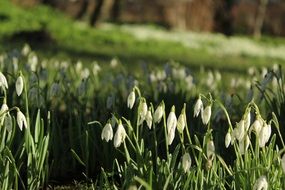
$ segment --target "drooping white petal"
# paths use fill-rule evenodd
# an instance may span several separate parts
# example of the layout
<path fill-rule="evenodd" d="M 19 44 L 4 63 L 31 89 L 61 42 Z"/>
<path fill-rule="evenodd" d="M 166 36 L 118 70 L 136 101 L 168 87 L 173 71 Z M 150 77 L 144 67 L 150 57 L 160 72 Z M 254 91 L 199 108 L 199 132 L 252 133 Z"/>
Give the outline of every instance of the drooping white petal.
<path fill-rule="evenodd" d="M 135 92 L 133 91 L 128 95 L 127 104 L 128 108 L 132 109 L 134 105 L 135 101 Z"/>
<path fill-rule="evenodd" d="M 19 110 L 17 112 L 17 123 L 21 131 L 22 131 L 23 125 L 26 129 L 27 127 L 27 123 L 25 115 Z"/>
<path fill-rule="evenodd" d="M 238 141 L 242 141 L 246 133 L 245 128 L 245 122 L 242 118 L 242 120 L 236 124 L 236 128 L 234 129 L 235 131 L 236 139 L 238 139 Z"/>
<path fill-rule="evenodd" d="M 113 131 L 112 127 L 110 123 L 107 123 L 104 127 L 101 134 L 101 138 L 102 140 L 105 139 L 107 143 L 110 139 L 111 141 L 113 137 Z"/>
<path fill-rule="evenodd" d="M 244 122 L 245 131 L 247 131 L 249 129 L 251 120 L 251 114 L 249 110 L 245 117 Z"/>
<path fill-rule="evenodd" d="M 213 141 L 211 139 L 209 142 L 208 140 L 207 147 L 207 153 L 206 151 L 208 159 L 213 159 L 213 158 L 215 154 L 215 146 Z"/>
<path fill-rule="evenodd" d="M 191 166 L 191 158 L 189 154 L 190 153 L 185 153 L 182 158 L 182 167 L 185 173 L 188 172 Z"/>
<path fill-rule="evenodd" d="M 231 136 L 230 132 L 228 132 L 225 137 L 225 147 L 228 148 L 230 144 L 232 139 Z"/>
<path fill-rule="evenodd" d="M 151 129 L 152 125 L 152 119 L 153 121 L 152 115 L 150 110 L 149 110 L 146 115 L 146 122 L 149 129 Z"/>
<path fill-rule="evenodd" d="M 176 129 L 177 123 L 177 119 L 175 113 L 172 111 L 171 111 L 168 116 L 167 121 L 167 128 L 168 134 L 171 130 Z"/>
<path fill-rule="evenodd" d="M 250 143 L 250 140 L 248 135 L 247 135 L 240 141 L 239 142 L 239 148 L 241 155 L 245 154 L 245 153 L 249 147 Z"/>
<path fill-rule="evenodd" d="M 15 88 L 16 86 L 16 92 L 18 96 L 20 96 L 23 90 L 24 85 L 22 76 L 19 76 L 16 81 Z"/>
<path fill-rule="evenodd" d="M 4 88 L 8 89 L 8 83 L 6 78 L 2 72 L 0 70 L 0 87 L 6 87 Z"/>
<path fill-rule="evenodd" d="M 267 190 L 268 188 L 268 183 L 266 177 L 267 176 L 262 176 L 258 178 L 253 187 L 253 190 Z"/>
<path fill-rule="evenodd" d="M 160 122 L 162 118 L 164 113 L 163 106 L 161 105 L 159 105 L 155 111 L 154 114 L 154 121 L 155 123 L 159 123 Z"/>
<path fill-rule="evenodd" d="M 118 126 L 117 130 L 114 137 L 114 147 L 117 148 L 122 144 L 120 143 L 123 143 L 126 137 L 126 135 L 127 135 L 125 130 L 122 124 L 120 123 Z"/>
<path fill-rule="evenodd" d="M 261 130 L 260 131 L 258 139 L 259 137 L 259 147 L 261 147 L 261 148 L 265 146 L 265 144 L 269 141 L 271 134 L 271 125 L 267 125 L 265 122 Z"/>
<path fill-rule="evenodd" d="M 202 115 L 202 121 L 204 125 L 207 125 L 209 123 L 211 115 L 211 106 L 210 105 L 208 106 L 203 110 Z"/>
<path fill-rule="evenodd" d="M 186 117 L 184 113 L 181 113 L 179 117 L 178 116 L 177 126 L 177 130 L 180 131 L 178 132 L 182 134 L 184 129 L 186 125 Z"/>
<path fill-rule="evenodd" d="M 194 117 L 197 117 L 201 111 L 202 109 L 203 111 L 203 103 L 200 97 L 199 97 L 197 101 L 196 102 L 195 106 L 194 107 Z"/>

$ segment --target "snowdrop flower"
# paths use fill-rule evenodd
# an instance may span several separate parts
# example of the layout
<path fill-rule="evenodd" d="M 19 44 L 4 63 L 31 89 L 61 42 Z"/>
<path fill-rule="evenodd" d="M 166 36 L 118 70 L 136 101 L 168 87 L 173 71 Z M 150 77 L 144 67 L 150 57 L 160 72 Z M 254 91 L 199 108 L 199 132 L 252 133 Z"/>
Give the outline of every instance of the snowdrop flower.
<path fill-rule="evenodd" d="M 285 154 L 283 154 L 281 161 L 281 165 L 284 173 L 285 173 Z"/>
<path fill-rule="evenodd" d="M 258 139 L 259 137 L 259 146 L 260 148 L 264 147 L 267 142 L 269 141 L 271 133 L 271 126 L 269 123 L 268 125 L 265 123 L 264 122 L 263 126 L 260 131 L 259 135 Z"/>
<path fill-rule="evenodd" d="M 142 124 L 146 117 L 146 116 L 148 109 L 147 104 L 144 99 L 143 101 L 140 105 L 139 108 L 139 112 L 140 120 L 139 118 L 140 122 L 138 123 Z"/>
<path fill-rule="evenodd" d="M 133 108 L 135 101 L 135 92 L 133 91 L 128 95 L 127 102 L 127 107 L 131 109 Z"/>
<path fill-rule="evenodd" d="M 0 115 L 5 112 L 9 110 L 9 109 L 6 103 L 3 103 L 0 110 Z"/>
<path fill-rule="evenodd" d="M 8 89 L 8 84 L 6 78 L 2 72 L 0 70 L 0 87 L 4 87 L 2 88 L 6 87 L 4 88 Z"/>
<path fill-rule="evenodd" d="M 189 154 L 190 153 L 185 153 L 182 158 L 182 167 L 185 173 L 188 172 L 191 166 L 191 158 Z"/>
<path fill-rule="evenodd" d="M 206 152 L 207 156 L 211 161 L 214 157 L 215 153 L 215 146 L 213 141 L 211 139 L 210 141 L 208 141 L 207 145 L 207 149 Z"/>
<path fill-rule="evenodd" d="M 113 137 L 113 131 L 112 127 L 110 123 L 107 123 L 104 127 L 101 134 L 101 138 L 102 140 L 105 139 L 107 143 L 110 139 L 111 141 Z"/>
<path fill-rule="evenodd" d="M 116 132 L 114 138 L 114 147 L 117 148 L 122 144 L 120 143 L 123 143 L 126 137 L 126 135 L 127 135 L 125 130 L 120 120 L 119 123 L 119 124 Z"/>
<path fill-rule="evenodd" d="M 177 130 L 180 131 L 178 132 L 182 134 L 184 129 L 186 125 L 186 118 L 184 108 L 183 110 L 179 117 L 178 116 L 177 126 Z"/>
<path fill-rule="evenodd" d="M 18 109 L 17 114 L 17 123 L 21 131 L 22 131 L 23 125 L 26 129 L 27 127 L 27 123 L 25 115 Z"/>
<path fill-rule="evenodd" d="M 243 139 L 246 132 L 245 129 L 245 121 L 242 119 L 240 122 L 236 123 L 236 128 L 234 130 L 234 134 L 237 140 L 240 141 Z"/>
<path fill-rule="evenodd" d="M 210 120 L 211 114 L 211 107 L 209 104 L 202 112 L 202 121 L 204 125 L 207 125 Z"/>
<path fill-rule="evenodd" d="M 173 143 L 172 142 L 175 136 L 175 131 L 177 124 L 177 119 L 175 113 L 175 106 L 172 106 L 171 112 L 169 114 L 167 120 L 167 125 L 168 139 L 168 143 L 169 145 Z"/>
<path fill-rule="evenodd" d="M 198 117 L 199 113 L 203 110 L 203 103 L 200 97 L 199 97 L 197 101 L 196 102 L 196 103 L 194 107 L 194 117 Z"/>
<path fill-rule="evenodd" d="M 239 142 L 239 149 L 242 156 L 247 150 L 249 146 L 250 142 L 249 136 L 247 135 L 240 141 Z"/>
<path fill-rule="evenodd" d="M 153 121 L 152 115 L 150 110 L 148 110 L 146 116 L 146 118 L 145 118 L 148 128 L 151 129 L 152 125 L 152 119 Z"/>
<path fill-rule="evenodd" d="M 230 144 L 232 139 L 231 136 L 230 132 L 227 132 L 226 136 L 225 137 L 225 147 L 228 148 Z"/>
<path fill-rule="evenodd" d="M 99 72 L 101 69 L 101 68 L 96 61 L 95 63 L 94 61 L 93 66 L 93 70 L 92 68 L 93 75 L 95 75 L 96 76 Z"/>
<path fill-rule="evenodd" d="M 160 104 L 157 108 L 154 113 L 154 121 L 155 123 L 159 123 L 161 120 L 163 116 L 164 112 L 164 103 L 163 102 L 161 103 Z"/>
<path fill-rule="evenodd" d="M 24 84 L 22 76 L 21 75 L 17 78 L 15 86 L 16 88 L 16 92 L 18 96 L 20 96 L 23 90 Z"/>
<path fill-rule="evenodd" d="M 268 188 L 268 184 L 267 180 L 265 176 L 260 176 L 262 177 L 258 178 L 253 187 L 253 190 L 267 190 Z"/>
<path fill-rule="evenodd" d="M 263 124 L 263 120 L 262 122 L 261 118 L 258 118 L 261 116 L 257 116 L 257 118 L 253 123 L 250 128 L 250 132 L 252 131 L 256 131 L 255 132 L 258 137 L 261 130 Z"/>

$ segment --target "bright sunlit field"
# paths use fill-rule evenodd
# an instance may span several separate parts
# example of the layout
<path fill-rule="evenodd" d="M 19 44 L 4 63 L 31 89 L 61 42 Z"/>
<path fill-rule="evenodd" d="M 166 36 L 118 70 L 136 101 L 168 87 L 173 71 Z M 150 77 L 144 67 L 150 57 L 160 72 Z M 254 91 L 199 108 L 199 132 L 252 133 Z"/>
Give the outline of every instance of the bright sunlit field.
<path fill-rule="evenodd" d="M 23 189 L 162 189 L 168 190 L 177 189 L 285 189 L 285 85 L 284 76 L 285 50 L 284 39 L 271 39 L 267 37 L 257 40 L 242 36 L 227 37 L 217 34 L 174 31 L 169 31 L 153 26 L 103 24 L 98 28 L 94 29 L 81 22 L 74 22 L 55 11 L 43 6 L 28 10 L 17 7 L 5 0 L 0 2 L 0 12 L 8 17 L 10 23 L 0 19 L 0 142 L 0 190 Z M 43 30 L 52 38 L 40 45 L 31 40 L 26 43 L 17 39 L 18 32 Z M 33 14 L 39 14 L 38 18 L 32 20 Z"/>

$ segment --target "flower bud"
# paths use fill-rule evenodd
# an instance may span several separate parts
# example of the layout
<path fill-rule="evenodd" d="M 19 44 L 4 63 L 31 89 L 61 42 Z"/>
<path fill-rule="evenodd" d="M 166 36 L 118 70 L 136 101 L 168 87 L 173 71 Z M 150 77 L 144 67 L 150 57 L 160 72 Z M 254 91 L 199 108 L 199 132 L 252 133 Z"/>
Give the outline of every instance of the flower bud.
<path fill-rule="evenodd" d="M 230 132 L 228 132 L 225 137 L 225 147 L 228 148 L 230 144 L 232 139 L 231 136 Z"/>
<path fill-rule="evenodd" d="M 134 105 L 135 101 L 135 92 L 133 91 L 128 95 L 127 104 L 128 108 L 132 109 Z"/>
<path fill-rule="evenodd" d="M 147 125 L 150 130 L 152 126 L 152 115 L 150 110 L 149 109 L 146 115 L 146 120 L 145 118 Z"/>
<path fill-rule="evenodd" d="M 27 127 L 27 123 L 25 115 L 19 110 L 17 112 L 17 123 L 21 131 L 22 131 L 23 125 L 26 129 Z"/>
<path fill-rule="evenodd" d="M 17 78 L 15 86 L 16 88 L 16 92 L 18 96 L 20 96 L 23 90 L 24 84 L 22 76 L 21 75 Z"/>
<path fill-rule="evenodd" d="M 199 97 L 197 101 L 196 102 L 195 106 L 194 107 L 194 117 L 197 117 L 199 114 L 203 109 L 203 103 L 200 97 Z"/>
<path fill-rule="evenodd" d="M 114 147 L 117 148 L 122 144 L 120 143 L 123 143 L 126 137 L 126 135 L 127 135 L 125 130 L 120 120 L 119 123 L 119 124 L 116 132 L 114 138 Z"/>
<path fill-rule="evenodd" d="M 206 151 L 208 159 L 212 160 L 214 158 L 215 154 L 215 146 L 213 141 L 211 139 L 209 142 L 208 140 L 207 147 L 207 151 Z"/>
<path fill-rule="evenodd" d="M 190 153 L 185 153 L 182 158 L 182 167 L 185 173 L 188 172 L 191 166 L 191 158 L 189 154 Z"/>
<path fill-rule="evenodd" d="M 253 187 L 253 190 L 267 190 L 268 188 L 268 184 L 267 180 L 265 176 L 260 176 L 262 177 L 258 178 Z"/>
<path fill-rule="evenodd" d="M 110 139 L 111 141 L 113 137 L 113 131 L 112 127 L 110 123 L 107 123 L 104 127 L 101 134 L 101 138 L 102 140 L 105 139 L 107 143 Z"/>
<path fill-rule="evenodd" d="M 210 105 L 206 107 L 202 112 L 202 121 L 204 125 L 207 125 L 209 123 L 211 115 L 211 106 Z"/>
<path fill-rule="evenodd" d="M 6 77 L 5 77 L 1 71 L 0 72 L 0 87 L 2 87 L 8 89 L 8 85 Z"/>
<path fill-rule="evenodd" d="M 163 116 L 164 112 L 164 105 L 162 102 L 157 108 L 154 113 L 154 121 L 155 123 L 159 123 L 161 120 Z"/>

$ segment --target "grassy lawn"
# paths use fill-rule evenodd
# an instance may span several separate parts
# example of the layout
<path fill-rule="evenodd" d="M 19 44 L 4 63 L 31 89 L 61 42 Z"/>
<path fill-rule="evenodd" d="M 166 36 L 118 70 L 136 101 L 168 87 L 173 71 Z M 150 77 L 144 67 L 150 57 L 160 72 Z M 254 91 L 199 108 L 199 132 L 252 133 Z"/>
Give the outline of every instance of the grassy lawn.
<path fill-rule="evenodd" d="M 30 44 L 33 50 L 43 57 L 54 57 L 75 61 L 80 59 L 86 62 L 96 60 L 100 62 L 109 62 L 114 56 L 120 59 L 124 64 L 128 64 L 132 68 L 143 62 L 147 63 L 163 64 L 168 61 L 173 60 L 188 65 L 194 69 L 198 68 L 202 65 L 208 68 L 213 68 L 236 73 L 245 72 L 249 66 L 265 66 L 274 63 L 284 63 L 285 60 L 278 57 L 256 56 L 251 56 L 251 54 L 216 54 L 219 53 L 219 44 L 236 38 L 227 39 L 223 36 L 214 34 L 205 37 L 198 34 L 194 34 L 193 41 L 201 46 L 198 48 L 191 47 L 191 40 L 185 45 L 184 41 L 190 40 L 184 37 L 186 33 L 166 31 L 152 27 L 148 27 L 152 33 L 158 31 L 173 37 L 182 36 L 180 40 L 170 40 L 158 38 L 150 38 L 140 39 L 137 34 L 143 29 L 134 30 L 132 26 L 125 27 L 111 25 L 111 27 L 107 27 L 103 24 L 97 28 L 91 28 L 85 23 L 76 21 L 75 22 L 58 12 L 44 6 L 39 6 L 35 8 L 25 8 L 18 7 L 7 0 L 0 1 L 0 22 L 1 26 L 0 31 L 0 51 L 6 51 L 15 48 L 21 48 L 26 41 Z M 266 37 L 258 41 L 251 39 L 242 37 L 242 40 L 262 46 L 281 46 L 285 43 L 283 38 L 278 38 L 274 39 Z M 45 31 L 49 39 L 38 40 L 31 37 L 24 39 L 19 36 L 21 33 L 31 31 Z M 218 39 L 223 37 L 223 41 L 213 41 L 210 39 Z M 210 46 L 214 52 L 207 49 Z M 227 43 L 225 49 L 227 49 Z"/>

